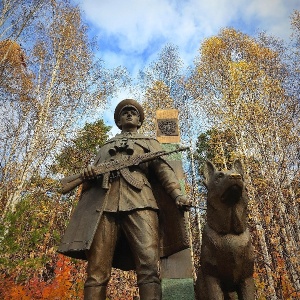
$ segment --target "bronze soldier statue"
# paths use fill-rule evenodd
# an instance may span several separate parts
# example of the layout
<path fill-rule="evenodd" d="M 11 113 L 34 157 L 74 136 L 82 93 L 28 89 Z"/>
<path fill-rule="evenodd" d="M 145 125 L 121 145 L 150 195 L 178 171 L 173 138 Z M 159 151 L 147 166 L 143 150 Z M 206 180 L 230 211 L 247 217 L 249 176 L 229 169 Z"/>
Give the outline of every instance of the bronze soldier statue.
<path fill-rule="evenodd" d="M 97 175 L 95 168 L 103 162 L 126 160 L 128 156 L 141 155 L 162 150 L 160 143 L 155 139 L 147 137 L 137 132 L 144 120 L 144 112 L 140 104 L 132 99 L 125 99 L 118 104 L 115 110 L 114 119 L 121 133 L 105 143 L 97 155 L 93 166 L 89 166 L 82 172 L 83 190 L 61 243 L 58 251 L 71 257 L 88 259 L 87 276 L 84 288 L 84 300 L 106 299 L 106 287 L 109 280 L 112 266 L 125 270 L 135 269 L 137 274 L 137 281 L 141 300 L 148 300 L 161 299 L 161 283 L 158 272 L 158 265 L 159 257 L 167 256 L 189 247 L 185 234 L 183 210 L 188 208 L 190 203 L 182 193 L 177 177 L 169 164 L 162 156 L 150 161 Z"/>

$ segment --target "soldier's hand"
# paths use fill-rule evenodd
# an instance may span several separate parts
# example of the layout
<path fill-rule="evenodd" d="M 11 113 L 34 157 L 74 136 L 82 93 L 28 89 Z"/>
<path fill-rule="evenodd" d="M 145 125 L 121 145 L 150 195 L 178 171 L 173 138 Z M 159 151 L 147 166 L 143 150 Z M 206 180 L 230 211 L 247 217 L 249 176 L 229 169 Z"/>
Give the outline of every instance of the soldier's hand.
<path fill-rule="evenodd" d="M 187 199 L 185 195 L 180 195 L 176 197 L 176 205 L 180 208 L 184 210 L 189 210 L 189 209 L 192 205 L 191 201 Z"/>
<path fill-rule="evenodd" d="M 97 175 L 95 171 L 94 166 L 90 165 L 83 169 L 82 174 L 81 174 L 83 179 L 86 180 L 94 179 Z"/>

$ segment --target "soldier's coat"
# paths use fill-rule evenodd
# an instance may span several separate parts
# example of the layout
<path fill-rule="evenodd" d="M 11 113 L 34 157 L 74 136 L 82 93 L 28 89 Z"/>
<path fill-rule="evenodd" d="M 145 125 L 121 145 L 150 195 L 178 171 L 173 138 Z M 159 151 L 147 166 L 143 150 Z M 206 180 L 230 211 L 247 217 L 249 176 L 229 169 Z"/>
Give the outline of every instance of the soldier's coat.
<path fill-rule="evenodd" d="M 160 158 L 154 161 L 142 164 L 139 168 L 129 169 L 130 175 L 139 182 L 144 181 L 141 191 L 133 187 L 128 188 L 128 182 L 124 185 L 122 193 L 122 200 L 117 210 L 128 211 L 131 209 L 159 209 L 160 237 L 160 251 L 161 257 L 165 257 L 187 248 L 188 248 L 188 241 L 186 235 L 183 212 L 178 209 L 174 201 L 168 194 L 174 189 L 179 187 L 177 182 L 168 182 L 165 177 L 168 176 L 174 179 L 174 173 L 168 163 L 164 159 Z M 88 186 L 83 187 L 83 191 L 79 201 L 72 215 L 58 250 L 58 252 L 71 257 L 82 259 L 86 259 L 85 251 L 89 249 L 91 245 L 103 211 L 112 211 L 116 208 L 109 206 L 111 185 L 108 181 L 108 174 L 89 182 Z M 140 154 L 148 152 L 154 152 L 162 150 L 161 146 L 157 140 L 138 134 L 133 134 L 129 139 L 130 145 L 134 150 L 134 154 Z M 131 252 L 124 237 L 122 235 L 115 251 L 113 266 L 126 270 L 134 268 Z M 115 146 L 120 144 L 120 140 L 127 139 L 123 134 L 119 134 L 114 138 L 108 141 L 100 150 L 95 160 L 95 165 L 111 159 L 109 150 Z M 139 197 L 130 198 L 130 191 L 132 188 Z M 158 170 L 154 174 L 151 166 Z"/>

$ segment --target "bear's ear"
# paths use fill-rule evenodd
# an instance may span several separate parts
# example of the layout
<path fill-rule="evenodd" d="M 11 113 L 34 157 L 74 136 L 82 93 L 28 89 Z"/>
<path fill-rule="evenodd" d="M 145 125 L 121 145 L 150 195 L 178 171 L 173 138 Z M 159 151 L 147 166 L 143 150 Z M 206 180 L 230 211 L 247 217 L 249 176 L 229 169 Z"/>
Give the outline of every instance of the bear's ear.
<path fill-rule="evenodd" d="M 240 160 L 238 159 L 236 159 L 233 164 L 233 169 L 237 171 L 238 173 L 244 177 L 244 171 L 243 166 Z"/>
<path fill-rule="evenodd" d="M 212 177 L 215 172 L 215 167 L 213 163 L 207 160 L 204 165 L 203 169 L 203 173 L 205 180 L 206 185 L 207 183 L 211 177 Z"/>

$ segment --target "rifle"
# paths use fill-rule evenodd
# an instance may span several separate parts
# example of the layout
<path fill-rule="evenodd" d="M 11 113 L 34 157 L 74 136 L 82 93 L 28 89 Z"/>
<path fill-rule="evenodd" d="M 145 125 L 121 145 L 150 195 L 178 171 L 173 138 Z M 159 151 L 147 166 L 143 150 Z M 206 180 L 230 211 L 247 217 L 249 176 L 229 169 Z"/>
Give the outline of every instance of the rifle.
<path fill-rule="evenodd" d="M 159 157 L 173 153 L 187 150 L 189 147 L 181 147 L 174 150 L 168 152 L 164 151 L 151 152 L 139 155 L 134 155 L 130 156 L 122 157 L 122 159 L 117 159 L 103 162 L 96 166 L 94 166 L 94 170 L 97 176 L 109 172 L 119 170 L 131 166 L 136 166 L 143 163 L 153 160 L 158 157 Z M 61 183 L 61 194 L 65 194 L 84 182 L 84 179 L 81 174 L 76 174 L 64 178 L 60 181 Z"/>

